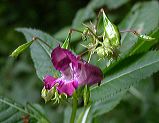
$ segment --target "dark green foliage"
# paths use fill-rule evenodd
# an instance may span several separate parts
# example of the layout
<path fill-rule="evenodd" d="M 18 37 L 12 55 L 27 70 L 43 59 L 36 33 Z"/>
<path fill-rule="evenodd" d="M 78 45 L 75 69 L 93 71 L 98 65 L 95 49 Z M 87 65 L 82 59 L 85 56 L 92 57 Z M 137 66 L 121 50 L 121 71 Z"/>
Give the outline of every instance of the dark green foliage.
<path fill-rule="evenodd" d="M 159 122 L 158 118 L 159 110 L 159 86 L 158 82 L 159 80 L 157 71 L 159 71 L 159 53 L 158 49 L 159 33 L 159 5 L 158 1 L 152 1 L 148 0 L 144 1 L 132 0 L 102 0 L 80 1 L 67 0 L 51 1 L 17 1 L 1 1 L 0 6 L 0 14 L 1 18 L 0 23 L 1 31 L 0 29 L 1 36 L 0 55 L 4 57 L 0 57 L 0 80 L 0 93 L 3 97 L 0 98 L 0 122 L 4 123 L 5 122 L 11 123 L 18 122 L 23 122 L 24 118 L 28 119 L 28 115 L 31 123 L 39 122 L 42 123 L 49 123 L 49 118 L 52 123 L 61 122 L 68 123 L 70 118 L 71 112 L 70 104 L 71 97 L 67 103 L 63 103 L 59 105 L 54 105 L 51 103 L 44 104 L 40 98 L 40 94 L 43 84 L 41 81 L 46 74 L 57 75 L 57 71 L 53 67 L 50 59 L 50 55 L 53 48 L 64 42 L 63 48 L 68 48 L 69 44 L 75 53 L 80 53 L 85 50 L 80 44 L 81 38 L 79 33 L 73 32 L 71 40 L 67 40 L 67 36 L 71 27 L 78 29 L 82 31 L 84 27 L 82 23 L 88 24 L 91 20 L 94 23 L 100 9 L 103 8 L 109 20 L 115 24 L 121 30 L 134 30 L 141 34 L 137 36 L 130 33 L 121 33 L 121 39 L 120 56 L 109 65 L 108 60 L 98 61 L 98 58 L 95 54 L 90 62 L 102 68 L 104 74 L 104 78 L 100 86 L 96 85 L 90 88 L 90 93 L 84 93 L 84 97 L 90 96 L 90 103 L 85 97 L 84 101 L 89 105 L 82 107 L 84 102 L 79 99 L 78 109 L 76 117 L 76 121 L 79 123 L 83 122 L 90 123 L 110 122 L 111 123 L 155 123 Z M 22 27 L 20 26 L 31 27 L 31 28 L 18 28 L 17 31 L 22 32 L 25 36 L 27 42 L 32 40 L 33 37 L 37 37 L 47 43 L 45 44 L 37 40 L 30 46 L 32 61 L 27 52 L 22 54 L 14 61 L 10 58 L 7 58 L 11 51 L 21 44 L 27 44 L 22 36 L 13 31 L 13 27 Z M 18 102 L 22 102 L 22 105 L 4 97 L 14 98 Z M 143 35 L 151 36 L 155 40 L 147 40 Z M 39 31 L 43 30 L 50 33 L 52 35 Z M 38 79 L 35 74 L 35 69 L 38 76 Z M 41 105 L 34 105 L 35 102 Z M 41 30 L 33 29 L 34 28 L 39 28 Z M 34 66 L 31 64 L 33 59 Z M 26 46 L 21 49 L 24 50 Z M 16 42 L 20 40 L 22 42 Z M 49 43 L 50 47 L 47 46 Z"/>
<path fill-rule="evenodd" d="M 32 29 L 23 28 L 19 28 L 19 29 L 16 30 L 23 33 L 24 33 L 25 37 L 27 41 L 31 40 L 34 37 L 38 37 L 47 43 L 51 46 L 51 48 L 41 42 L 38 41 L 34 42 L 34 43 L 31 47 L 31 55 L 34 62 L 35 68 L 37 69 L 36 73 L 37 72 L 38 77 L 42 80 L 45 75 L 48 74 L 53 74 L 53 73 L 55 70 L 52 65 L 51 60 L 51 55 L 50 55 L 53 48 L 54 48 L 61 43 L 59 42 L 53 38 L 49 35 L 38 30 Z"/>
<path fill-rule="evenodd" d="M 0 121 L 1 123 L 5 123 L 8 122 L 6 123 L 21 122 L 25 122 L 25 120 L 31 123 L 39 122 L 40 123 L 50 123 L 43 113 L 38 109 L 42 108 L 38 105 L 32 106 L 34 105 L 29 104 L 25 107 L 21 106 L 23 105 L 18 104 L 11 100 L 6 98 L 0 97 Z"/>

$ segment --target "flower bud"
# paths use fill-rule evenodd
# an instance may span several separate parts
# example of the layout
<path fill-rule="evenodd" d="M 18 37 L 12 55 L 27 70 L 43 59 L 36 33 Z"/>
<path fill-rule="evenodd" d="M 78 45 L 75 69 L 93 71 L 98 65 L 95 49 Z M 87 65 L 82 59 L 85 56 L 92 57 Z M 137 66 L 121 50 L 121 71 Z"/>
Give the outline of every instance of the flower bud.
<path fill-rule="evenodd" d="M 99 57 L 103 57 L 102 58 L 106 56 L 106 54 L 105 49 L 101 46 L 96 49 L 98 51 L 96 51 Z"/>
<path fill-rule="evenodd" d="M 55 90 L 54 87 L 51 89 L 50 90 L 46 89 L 44 88 L 46 87 L 44 87 L 41 92 L 41 96 L 45 101 L 45 103 L 52 99 L 52 98 L 54 95 Z"/>

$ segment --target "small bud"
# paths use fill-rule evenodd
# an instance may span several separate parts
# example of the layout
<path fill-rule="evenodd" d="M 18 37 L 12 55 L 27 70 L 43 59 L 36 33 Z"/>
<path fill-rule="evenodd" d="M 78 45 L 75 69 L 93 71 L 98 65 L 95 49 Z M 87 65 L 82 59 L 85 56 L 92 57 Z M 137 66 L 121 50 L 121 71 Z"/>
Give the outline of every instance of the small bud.
<path fill-rule="evenodd" d="M 85 28 L 82 34 L 82 40 L 85 41 L 86 41 L 88 37 L 87 38 L 88 32 L 88 28 Z"/>
<path fill-rule="evenodd" d="M 105 49 L 101 46 L 97 48 L 96 51 L 99 57 L 103 57 L 102 58 L 106 56 L 106 54 Z"/>
<path fill-rule="evenodd" d="M 45 101 L 45 103 L 52 99 L 52 98 L 54 95 L 55 90 L 53 86 L 53 88 L 49 90 L 45 89 L 45 87 L 44 87 L 41 92 L 41 96 Z"/>

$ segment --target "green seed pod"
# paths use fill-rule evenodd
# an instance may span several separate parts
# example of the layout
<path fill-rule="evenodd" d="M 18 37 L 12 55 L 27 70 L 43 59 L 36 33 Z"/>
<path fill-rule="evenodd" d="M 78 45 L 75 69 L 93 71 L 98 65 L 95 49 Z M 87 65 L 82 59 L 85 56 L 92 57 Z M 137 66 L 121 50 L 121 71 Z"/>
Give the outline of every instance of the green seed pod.
<path fill-rule="evenodd" d="M 105 40 L 107 38 L 109 39 L 111 47 L 112 46 L 118 47 L 120 44 L 120 34 L 118 29 L 117 26 L 112 23 L 108 18 L 105 13 L 103 9 L 99 12 L 101 13 L 99 16 L 99 22 L 97 24 L 97 30 L 98 28 L 97 32 L 101 32 L 102 31 L 103 40 Z"/>
<path fill-rule="evenodd" d="M 12 57 L 16 57 L 15 58 L 25 50 L 33 43 L 33 39 L 32 41 L 26 43 L 20 46 L 16 49 L 14 50 L 10 56 Z"/>
<path fill-rule="evenodd" d="M 151 41 L 156 39 L 146 35 L 138 35 L 140 39 L 146 40 L 147 41 Z"/>
<path fill-rule="evenodd" d="M 103 35 L 105 40 L 105 38 L 108 38 L 109 39 L 112 46 L 119 46 L 120 44 L 120 34 L 118 29 L 117 26 L 112 23 L 111 22 L 105 14 L 103 10 L 103 16 L 104 30 L 104 35 Z"/>

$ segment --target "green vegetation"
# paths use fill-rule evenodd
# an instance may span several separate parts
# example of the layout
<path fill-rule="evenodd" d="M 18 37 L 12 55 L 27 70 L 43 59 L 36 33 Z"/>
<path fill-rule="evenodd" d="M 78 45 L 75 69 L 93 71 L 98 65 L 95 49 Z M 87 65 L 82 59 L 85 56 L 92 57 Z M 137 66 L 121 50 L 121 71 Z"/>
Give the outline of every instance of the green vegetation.
<path fill-rule="evenodd" d="M 1 18 L 0 23 L 0 33 L 1 37 L 0 54 L 0 80 L 0 122 L 4 123 L 5 122 L 11 123 L 28 121 L 32 123 L 69 123 L 71 116 L 71 105 L 73 100 L 78 108 L 75 117 L 75 122 L 80 123 L 103 123 L 107 122 L 112 123 L 155 123 L 159 122 L 158 116 L 159 112 L 159 72 L 159 53 L 158 49 L 159 43 L 159 2 L 154 0 L 153 1 L 149 0 L 144 1 L 142 0 L 107 0 L 75 1 L 71 0 L 47 1 L 47 3 L 42 1 L 36 2 L 24 0 L 22 1 L 2 1 L 0 5 L 0 14 Z M 111 59 L 110 52 L 99 60 L 101 53 L 92 55 L 90 63 L 99 67 L 103 72 L 104 78 L 99 86 L 92 86 L 88 89 L 85 85 L 84 94 L 84 101 L 82 98 L 78 99 L 78 103 L 70 97 L 67 101 L 64 101 L 59 104 L 55 104 L 52 102 L 45 103 L 40 96 L 40 92 L 43 87 L 43 77 L 47 74 L 59 75 L 51 63 L 50 56 L 52 49 L 56 47 L 60 44 L 66 48 L 70 48 L 77 54 L 79 54 L 87 49 L 80 44 L 88 45 L 87 42 L 93 40 L 89 37 L 86 37 L 77 32 L 72 32 L 71 41 L 69 36 L 68 36 L 70 28 L 76 29 L 82 31 L 89 28 L 81 23 L 87 24 L 94 23 L 101 8 L 103 8 L 106 14 L 104 19 L 101 19 L 108 23 L 103 22 L 104 28 L 104 34 L 99 33 L 104 37 L 103 42 L 108 38 L 108 39 L 113 41 L 117 39 L 117 42 L 113 42 L 117 51 L 118 49 L 119 55 L 116 59 Z M 111 39 L 109 31 L 110 26 L 116 37 Z M 16 60 L 8 56 L 11 54 L 18 58 Z M 14 53 L 11 52 L 20 45 L 21 45 Z M 87 55 L 85 55 L 83 59 L 87 59 Z M 82 41 L 84 37 L 87 41 Z M 102 30 L 100 24 L 99 26 L 100 30 Z M 30 54 L 29 52 L 28 47 L 30 47 Z M 70 47 L 68 46 L 68 42 L 70 43 Z M 114 26 L 111 22 L 115 24 Z"/>

